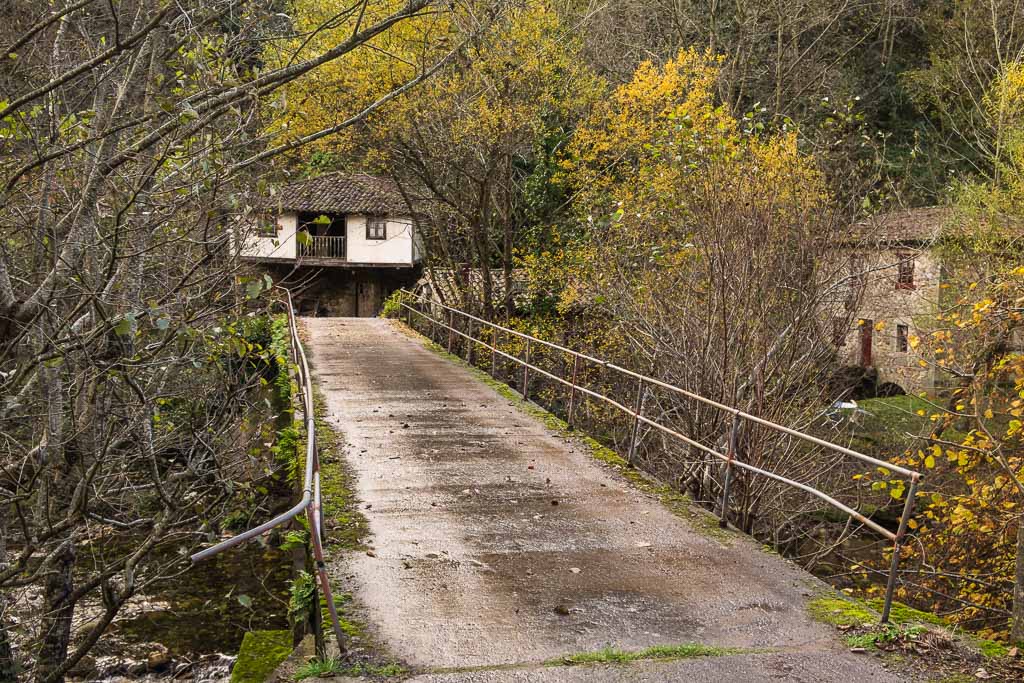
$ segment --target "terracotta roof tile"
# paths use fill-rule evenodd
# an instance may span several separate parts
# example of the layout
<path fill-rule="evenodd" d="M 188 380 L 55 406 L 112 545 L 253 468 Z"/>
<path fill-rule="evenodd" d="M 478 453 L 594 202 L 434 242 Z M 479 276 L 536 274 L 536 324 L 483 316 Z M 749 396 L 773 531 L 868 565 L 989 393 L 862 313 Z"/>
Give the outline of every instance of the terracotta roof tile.
<path fill-rule="evenodd" d="M 956 215 L 949 207 L 926 207 L 911 209 L 899 210 L 870 217 L 854 225 L 852 229 L 852 236 L 858 239 L 888 243 L 916 243 L 933 241 L 939 237 L 943 230 Z"/>
<path fill-rule="evenodd" d="M 261 209 L 272 211 L 318 212 L 332 214 L 408 215 L 410 211 L 396 184 L 389 179 L 365 174 L 333 173 L 289 184 L 261 202 Z"/>
<path fill-rule="evenodd" d="M 941 238 L 971 235 L 980 224 L 1001 232 L 1005 239 L 1020 239 L 1024 234 L 1024 224 L 1019 217 L 1002 214 L 998 215 L 975 215 L 949 207 L 937 206 L 899 210 L 874 216 L 857 223 L 851 227 L 847 244 L 873 243 L 878 244 L 913 244 L 922 245 L 934 242 Z"/>

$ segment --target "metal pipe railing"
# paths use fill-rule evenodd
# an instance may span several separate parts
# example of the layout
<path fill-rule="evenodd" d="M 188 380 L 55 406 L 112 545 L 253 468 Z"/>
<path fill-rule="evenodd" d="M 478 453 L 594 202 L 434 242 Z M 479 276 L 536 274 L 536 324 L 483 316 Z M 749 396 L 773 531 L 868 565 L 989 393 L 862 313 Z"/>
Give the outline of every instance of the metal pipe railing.
<path fill-rule="evenodd" d="M 307 357 L 299 336 L 296 318 L 290 292 L 282 287 L 277 287 L 284 292 L 288 319 L 290 348 L 298 375 L 300 395 L 306 432 L 306 449 L 302 497 L 299 502 L 287 511 L 260 525 L 194 554 L 190 558 L 193 563 L 207 559 L 295 519 L 305 511 L 307 517 L 311 544 L 321 591 L 326 601 L 339 651 L 344 655 L 346 651 L 344 638 L 326 570 L 322 542 L 322 508 L 320 478 L 321 471 L 317 443 L 312 383 Z M 320 610 L 318 602 L 312 609 Z"/>
<path fill-rule="evenodd" d="M 922 477 L 920 473 L 867 455 L 786 426 L 778 424 L 681 388 L 589 355 L 498 324 L 403 289 L 399 298 L 400 307 L 408 311 L 407 322 L 411 328 L 414 313 L 430 322 L 432 334 L 438 327 L 448 331 L 447 349 L 450 353 L 456 336 L 490 350 L 492 374 L 497 370 L 496 357 L 501 356 L 523 367 L 521 395 L 527 399 L 530 373 L 539 374 L 569 388 L 568 425 L 573 426 L 575 402 L 578 393 L 604 402 L 632 418 L 628 462 L 633 463 L 641 423 L 708 454 L 725 463 L 725 472 L 720 509 L 721 526 L 726 526 L 729 510 L 729 491 L 733 468 L 738 468 L 797 489 L 815 497 L 861 523 L 893 543 L 892 557 L 881 618 L 882 623 L 888 622 L 894 593 L 901 548 L 913 509 L 916 492 Z M 739 460 L 737 451 L 738 436 L 744 420 L 875 466 L 885 468 L 910 480 L 898 530 L 894 533 L 831 496 L 809 485 Z M 643 395 L 646 386 L 658 387 L 702 403 L 732 416 L 727 452 L 704 445 L 671 428 L 643 415 Z M 588 362 L 637 380 L 637 391 L 634 409 L 577 382 L 580 362 Z M 572 357 L 572 375 L 568 380 L 530 363 L 531 345 L 540 345 Z M 499 332 L 508 337 L 517 337 L 525 343 L 525 351 L 522 358 L 497 348 L 497 336 Z M 476 322 L 479 334 L 489 327 L 494 345 L 456 328 L 455 317 L 460 316 L 470 323 Z M 447 312 L 435 317 L 410 304 L 407 300 Z"/>

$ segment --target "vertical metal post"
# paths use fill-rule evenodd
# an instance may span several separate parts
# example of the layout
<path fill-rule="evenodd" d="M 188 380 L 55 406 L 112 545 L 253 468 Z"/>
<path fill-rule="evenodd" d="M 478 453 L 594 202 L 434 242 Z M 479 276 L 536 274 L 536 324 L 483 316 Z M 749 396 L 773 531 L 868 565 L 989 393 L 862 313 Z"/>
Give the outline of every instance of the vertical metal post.
<path fill-rule="evenodd" d="M 523 375 L 522 395 L 525 400 L 528 400 L 528 386 L 529 374 L 530 352 L 531 348 L 530 343 L 530 338 L 527 338 L 526 342 Z"/>
<path fill-rule="evenodd" d="M 727 454 L 726 468 L 723 485 L 719 526 L 724 529 L 728 527 L 729 496 L 732 474 L 732 463 L 735 458 L 737 446 L 740 420 L 738 411 L 733 414 L 733 418 Z"/>
<path fill-rule="evenodd" d="M 573 352 L 573 364 L 571 380 L 570 391 L 567 414 L 567 425 L 569 429 L 573 429 L 574 425 L 574 411 L 579 359 L 579 355 Z"/>
<path fill-rule="evenodd" d="M 644 390 L 644 384 L 642 376 L 638 381 L 636 397 L 634 405 L 634 415 L 630 443 L 627 458 L 627 463 L 633 465 L 639 432 L 640 414 L 642 410 L 642 405 Z"/>
<path fill-rule="evenodd" d="M 467 322 L 467 334 L 468 338 L 466 341 L 467 346 L 466 355 L 466 360 L 469 365 L 473 365 L 474 360 L 475 340 L 473 333 L 473 320 L 469 319 Z"/>
<path fill-rule="evenodd" d="M 491 324 L 492 333 L 491 338 L 492 351 L 491 356 L 491 376 L 497 379 L 497 354 L 496 350 L 498 346 L 498 330 Z"/>
<path fill-rule="evenodd" d="M 448 328 L 449 333 L 448 336 L 447 347 L 447 351 L 450 355 L 452 351 L 454 333 L 454 311 L 449 311 Z"/>
<path fill-rule="evenodd" d="M 317 530 L 322 527 L 320 516 L 319 484 L 320 468 L 318 448 L 313 447 L 313 454 L 317 497 L 307 509 L 307 517 L 309 524 L 311 543 L 320 586 L 332 621 L 332 626 L 340 653 L 343 657 L 347 653 L 346 640 L 341 628 L 326 569 L 321 537 Z M 318 617 L 320 613 L 319 604 L 319 597 L 314 604 L 314 609 Z M 309 434 L 308 438 L 315 439 L 315 434 Z"/>
<path fill-rule="evenodd" d="M 913 507 L 919 482 L 919 478 L 916 474 L 911 480 L 901 519 L 894 542 L 891 562 L 881 617 L 881 624 L 888 623 L 893 599 L 898 570 L 901 548 Z"/>

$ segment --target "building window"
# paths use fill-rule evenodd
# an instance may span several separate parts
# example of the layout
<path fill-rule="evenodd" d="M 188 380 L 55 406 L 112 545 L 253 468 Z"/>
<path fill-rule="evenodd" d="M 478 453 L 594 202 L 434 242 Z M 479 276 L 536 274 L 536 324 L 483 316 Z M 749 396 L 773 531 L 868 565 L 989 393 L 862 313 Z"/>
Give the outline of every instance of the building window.
<path fill-rule="evenodd" d="M 909 331 L 908 326 L 903 324 L 898 324 L 896 327 L 896 346 L 898 352 L 907 352 L 909 349 L 908 335 Z"/>
<path fill-rule="evenodd" d="M 366 235 L 366 240 L 383 240 L 387 239 L 387 222 L 385 218 L 379 217 L 369 217 L 367 220 Z"/>
<path fill-rule="evenodd" d="M 914 289 L 914 259 L 912 255 L 904 254 L 899 254 L 898 273 L 896 289 Z"/>

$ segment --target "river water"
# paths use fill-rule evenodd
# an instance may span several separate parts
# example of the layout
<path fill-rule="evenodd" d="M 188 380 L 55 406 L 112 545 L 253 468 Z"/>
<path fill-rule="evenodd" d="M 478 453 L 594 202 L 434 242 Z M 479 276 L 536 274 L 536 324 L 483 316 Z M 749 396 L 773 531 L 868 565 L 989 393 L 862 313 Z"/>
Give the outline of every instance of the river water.
<path fill-rule="evenodd" d="M 291 555 L 261 538 L 193 566 L 182 564 L 182 572 L 170 579 L 161 582 L 126 605 L 97 645 L 72 673 L 68 680 L 117 682 L 166 680 L 227 681 L 245 631 L 288 629 L 288 607 Z M 76 620 L 81 626 L 97 615 L 86 603 L 77 610 Z M 156 560 L 163 551 L 158 550 Z"/>

